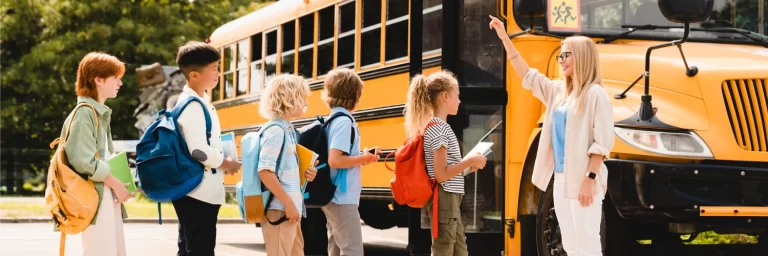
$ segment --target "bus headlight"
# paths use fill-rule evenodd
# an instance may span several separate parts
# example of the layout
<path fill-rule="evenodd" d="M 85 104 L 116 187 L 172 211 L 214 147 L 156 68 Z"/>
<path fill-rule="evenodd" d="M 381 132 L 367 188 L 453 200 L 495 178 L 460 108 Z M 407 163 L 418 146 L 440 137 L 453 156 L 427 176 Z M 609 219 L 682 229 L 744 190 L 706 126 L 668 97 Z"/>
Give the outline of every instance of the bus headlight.
<path fill-rule="evenodd" d="M 659 154 L 671 156 L 697 157 L 708 158 L 714 158 L 710 150 L 701 138 L 692 131 L 680 133 L 631 129 L 619 127 L 614 127 L 615 134 L 623 141 L 639 149 Z"/>

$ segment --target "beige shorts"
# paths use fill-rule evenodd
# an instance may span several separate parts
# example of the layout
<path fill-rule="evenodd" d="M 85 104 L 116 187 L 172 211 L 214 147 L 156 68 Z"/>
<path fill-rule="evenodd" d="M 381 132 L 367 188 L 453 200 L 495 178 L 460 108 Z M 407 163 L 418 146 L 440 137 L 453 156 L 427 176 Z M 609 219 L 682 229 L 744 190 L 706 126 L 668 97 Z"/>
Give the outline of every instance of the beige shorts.
<path fill-rule="evenodd" d="M 301 230 L 300 223 L 289 223 L 289 221 L 285 221 L 279 225 L 271 225 L 265 219 L 261 224 L 267 255 L 272 256 L 304 256 L 304 242 Z M 267 210 L 267 218 L 271 220 L 276 220 L 285 214 L 282 210 Z"/>

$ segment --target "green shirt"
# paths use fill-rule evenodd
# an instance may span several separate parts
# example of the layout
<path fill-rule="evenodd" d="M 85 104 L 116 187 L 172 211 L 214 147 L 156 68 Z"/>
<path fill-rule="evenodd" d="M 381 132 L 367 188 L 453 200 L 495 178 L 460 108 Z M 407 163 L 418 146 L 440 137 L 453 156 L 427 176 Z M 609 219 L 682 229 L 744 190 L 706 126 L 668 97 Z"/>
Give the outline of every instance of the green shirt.
<path fill-rule="evenodd" d="M 105 158 L 107 148 L 113 154 L 113 148 L 110 124 L 112 110 L 106 106 L 89 97 L 78 96 L 78 104 L 83 103 L 90 104 L 97 111 L 99 125 L 97 131 L 93 111 L 87 107 L 81 107 L 77 111 L 70 114 L 65 121 L 62 130 L 61 137 L 65 136 L 67 126 L 72 119 L 72 124 L 64 148 L 68 160 L 70 165 L 74 170 L 82 175 L 87 175 L 88 178 L 94 181 L 95 188 L 98 192 L 100 203 L 103 198 L 104 185 L 103 181 L 110 174 L 110 168 Z M 123 219 L 127 218 L 125 207 L 121 205 L 122 215 Z M 91 224 L 97 220 L 95 216 Z M 98 216 L 98 208 L 96 214 Z"/>

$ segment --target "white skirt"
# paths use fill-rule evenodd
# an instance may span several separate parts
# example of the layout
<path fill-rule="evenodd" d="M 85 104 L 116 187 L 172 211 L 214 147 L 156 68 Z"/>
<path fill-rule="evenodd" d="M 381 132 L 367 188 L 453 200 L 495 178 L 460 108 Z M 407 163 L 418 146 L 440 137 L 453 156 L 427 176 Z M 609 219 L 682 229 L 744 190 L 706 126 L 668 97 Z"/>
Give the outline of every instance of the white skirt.
<path fill-rule="evenodd" d="M 101 200 L 95 224 L 91 225 L 82 232 L 82 256 L 126 256 L 126 250 L 123 227 L 123 223 L 121 205 L 115 203 L 111 189 L 108 186 L 104 185 L 102 202 Z"/>

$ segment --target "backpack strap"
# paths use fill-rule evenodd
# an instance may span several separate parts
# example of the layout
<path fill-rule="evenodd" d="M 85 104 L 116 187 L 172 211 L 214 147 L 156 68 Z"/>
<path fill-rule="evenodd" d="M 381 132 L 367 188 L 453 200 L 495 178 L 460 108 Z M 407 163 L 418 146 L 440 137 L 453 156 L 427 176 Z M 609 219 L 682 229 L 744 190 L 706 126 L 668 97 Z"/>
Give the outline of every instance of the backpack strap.
<path fill-rule="evenodd" d="M 194 101 L 198 102 L 201 106 L 204 115 L 206 128 L 206 140 L 208 145 L 211 146 L 210 140 L 212 133 L 212 121 L 210 115 L 208 111 L 205 103 L 199 98 L 195 96 L 189 96 L 185 101 L 181 107 L 173 109 L 172 113 L 171 113 L 175 120 L 179 117 L 190 103 Z M 217 173 L 216 168 L 211 168 L 212 175 Z"/>
<path fill-rule="evenodd" d="M 279 182 L 279 171 L 283 154 L 284 153 L 285 145 L 287 139 L 286 137 L 290 134 L 287 134 L 286 129 L 282 126 L 276 123 L 268 123 L 263 129 L 264 132 L 259 133 L 259 143 L 265 131 L 269 128 L 273 126 L 277 126 L 282 129 L 284 134 L 283 139 L 282 145 L 277 160 L 276 159 L 275 172 L 276 177 Z M 270 205 L 274 198 L 274 193 L 270 193 L 267 200 L 266 204 L 264 208 L 264 217 L 270 225 L 279 225 L 288 220 L 285 214 L 275 221 L 272 221 L 267 218 L 267 212 Z M 260 154 L 261 147 L 259 147 L 259 152 L 256 154 Z M 262 183 L 262 186 L 266 187 Z"/>
<path fill-rule="evenodd" d="M 183 112 L 190 103 L 194 101 L 198 102 L 201 106 L 203 110 L 205 120 L 207 140 L 208 145 L 210 145 L 210 141 L 212 130 L 212 121 L 209 113 L 207 109 L 206 105 L 202 100 L 195 96 L 189 96 L 185 101 L 179 108 L 174 108 L 172 114 L 174 118 L 178 118 Z"/>
<path fill-rule="evenodd" d="M 355 129 L 354 125 L 355 121 L 348 113 L 338 112 L 331 115 L 328 120 L 324 125 L 326 125 L 326 129 L 330 126 L 331 122 L 335 119 L 342 116 L 346 116 L 348 118 L 352 121 L 352 125 L 350 135 L 350 146 L 349 153 L 345 155 L 351 155 L 354 144 L 355 138 Z M 346 174 L 347 168 L 339 168 L 336 179 L 333 183 L 338 187 L 341 192 L 346 192 Z"/>
<path fill-rule="evenodd" d="M 387 163 L 387 159 L 396 154 L 396 152 L 400 149 L 398 149 L 389 153 L 384 159 L 384 164 L 387 169 L 393 172 L 396 170 L 391 168 L 390 168 Z M 429 122 L 425 128 L 424 131 L 425 134 L 427 129 L 437 124 L 437 122 Z M 407 141 L 406 142 L 407 144 Z"/>

